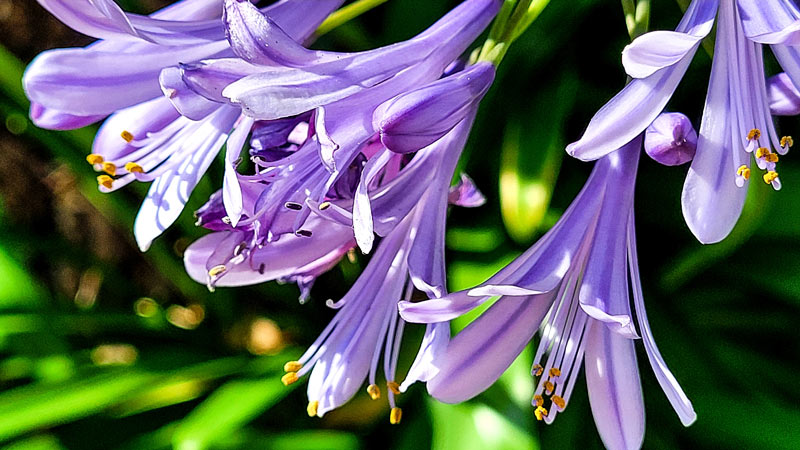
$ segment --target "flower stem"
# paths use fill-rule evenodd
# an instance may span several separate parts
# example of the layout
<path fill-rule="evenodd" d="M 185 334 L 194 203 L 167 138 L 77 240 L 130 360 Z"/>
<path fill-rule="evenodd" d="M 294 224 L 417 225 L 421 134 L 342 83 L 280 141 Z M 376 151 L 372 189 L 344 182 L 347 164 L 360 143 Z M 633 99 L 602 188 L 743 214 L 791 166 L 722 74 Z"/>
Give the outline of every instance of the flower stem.
<path fill-rule="evenodd" d="M 622 5 L 627 27 L 631 40 L 633 40 L 645 33 L 649 27 L 650 9 L 650 0 L 639 0 L 638 2 L 634 2 L 634 0 L 622 0 Z"/>
<path fill-rule="evenodd" d="M 330 15 L 317 29 L 315 33 L 317 37 L 321 36 L 327 33 L 353 19 L 388 1 L 389 0 L 358 0 L 350 4 L 341 8 Z"/>
<path fill-rule="evenodd" d="M 508 48 L 535 20 L 551 0 L 506 0 L 503 5 L 493 25 L 488 38 L 474 59 L 478 61 L 488 61 L 498 65 L 507 52 Z"/>

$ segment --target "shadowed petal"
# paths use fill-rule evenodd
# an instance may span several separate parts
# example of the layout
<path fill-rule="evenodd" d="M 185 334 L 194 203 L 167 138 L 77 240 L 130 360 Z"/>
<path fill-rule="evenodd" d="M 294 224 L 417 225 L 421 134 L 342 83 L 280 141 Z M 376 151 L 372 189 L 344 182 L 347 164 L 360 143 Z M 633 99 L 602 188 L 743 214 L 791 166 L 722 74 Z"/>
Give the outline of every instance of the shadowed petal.
<path fill-rule="evenodd" d="M 737 2 L 745 34 L 749 39 L 759 43 L 766 44 L 800 45 L 800 12 L 791 0 L 760 1 L 756 0 L 738 0 Z"/>

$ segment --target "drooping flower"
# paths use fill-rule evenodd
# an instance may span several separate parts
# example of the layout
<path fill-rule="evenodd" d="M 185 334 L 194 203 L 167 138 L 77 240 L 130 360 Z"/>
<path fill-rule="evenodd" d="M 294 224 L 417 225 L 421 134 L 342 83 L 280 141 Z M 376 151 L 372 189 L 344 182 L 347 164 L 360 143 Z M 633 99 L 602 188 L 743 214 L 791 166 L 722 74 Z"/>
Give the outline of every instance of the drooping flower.
<path fill-rule="evenodd" d="M 540 337 L 532 371 L 538 381 L 532 402 L 537 419 L 551 423 L 568 403 L 583 364 L 594 419 L 603 442 L 610 449 L 640 448 L 644 435 L 644 408 L 635 352 L 635 339 L 641 337 L 650 363 L 662 388 L 684 424 L 691 425 L 696 416 L 690 403 L 660 355 L 647 322 L 638 271 L 633 212 L 633 193 L 641 143 L 640 137 L 598 161 L 584 188 L 557 224 L 530 249 L 478 287 L 422 302 L 400 302 L 400 315 L 409 322 L 438 323 L 460 316 L 494 297 L 500 297 L 485 312 L 454 337 L 438 360 L 438 373 L 427 382 L 428 392 L 439 400 L 450 403 L 465 401 L 486 389 L 508 368 L 539 329 Z"/>
<path fill-rule="evenodd" d="M 31 117 L 38 126 L 55 129 L 77 128 L 98 121 L 111 114 L 99 131 L 87 161 L 104 174 L 97 177 L 101 192 L 113 191 L 135 180 L 153 183 L 134 224 L 134 233 L 141 248 L 146 250 L 154 238 L 176 220 L 192 191 L 236 126 L 239 131 L 227 145 L 240 148 L 252 122 L 240 119 L 240 110 L 215 104 L 201 115 L 190 118 L 181 116 L 162 93 L 158 78 L 162 69 L 180 62 L 187 63 L 210 57 L 233 56 L 220 15 L 223 11 L 218 0 L 184 0 L 148 16 L 125 13 L 112 0 L 68 2 L 61 0 L 39 0 L 42 5 L 71 28 L 100 40 L 85 48 L 58 49 L 45 52 L 37 57 L 26 70 L 24 82 L 26 92 L 32 102 Z M 288 36 L 301 42 L 307 40 L 314 30 L 344 0 L 282 0 L 262 10 L 286 30 Z"/>
<path fill-rule="evenodd" d="M 259 220 L 260 241 L 272 241 L 283 234 L 300 232 L 311 212 L 308 205 L 324 203 L 325 197 L 360 157 L 367 159 L 356 194 L 356 203 L 352 210 L 358 244 L 366 254 L 370 251 L 373 239 L 368 206 L 363 200 L 369 183 L 390 161 L 400 161 L 383 147 L 379 139 L 380 124 L 373 120 L 380 107 L 390 100 L 439 79 L 450 64 L 460 56 L 488 24 L 497 12 L 501 3 L 497 0 L 467 0 L 443 17 L 427 30 L 410 40 L 370 51 L 355 53 L 341 53 L 307 50 L 289 38 L 271 18 L 258 12 L 249 2 L 227 0 L 225 4 L 228 11 L 226 25 L 232 49 L 238 58 L 207 59 L 196 64 L 176 66 L 162 71 L 162 86 L 178 109 L 188 117 L 204 113 L 209 104 L 240 106 L 249 120 L 272 121 L 312 114 L 310 121 L 313 135 L 289 157 L 256 163 L 264 169 L 259 175 L 270 176 L 270 188 L 263 192 L 252 215 L 245 222 Z M 433 137 L 441 136 L 458 122 L 453 121 L 432 132 Z M 430 140 L 416 142 L 404 151 L 409 152 L 423 148 Z M 234 180 L 235 158 L 230 158 L 226 169 Z M 285 204 L 300 205 L 298 210 L 286 211 Z M 451 110 L 455 116 L 463 117 L 465 109 Z M 266 61 L 280 60 L 279 64 L 264 65 Z M 228 210 L 230 201 L 223 202 Z"/>
<path fill-rule="evenodd" d="M 682 197 L 683 212 L 687 225 L 702 243 L 718 242 L 726 237 L 740 216 L 751 171 L 751 153 L 755 158 L 756 166 L 765 172 L 759 177 L 777 190 L 782 186 L 774 163 L 793 145 L 792 137 L 778 135 L 770 113 L 763 59 L 763 45 L 768 44 L 795 86 L 800 84 L 800 11 L 791 0 L 760 1 L 752 0 L 694 0 L 675 32 L 655 31 L 639 37 L 623 51 L 623 64 L 633 80 L 594 116 L 581 139 L 566 148 L 570 154 L 584 160 L 598 159 L 642 133 L 665 107 L 687 69 L 700 43 L 717 23 L 715 51 L 697 149 L 684 186 Z"/>

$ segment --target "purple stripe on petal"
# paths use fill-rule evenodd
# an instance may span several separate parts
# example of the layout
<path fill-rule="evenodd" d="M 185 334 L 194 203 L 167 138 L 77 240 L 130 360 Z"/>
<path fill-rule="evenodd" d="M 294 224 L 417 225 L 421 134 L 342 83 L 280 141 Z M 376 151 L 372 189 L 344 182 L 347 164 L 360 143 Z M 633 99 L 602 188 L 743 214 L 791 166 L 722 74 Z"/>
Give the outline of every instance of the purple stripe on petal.
<path fill-rule="evenodd" d="M 585 350 L 585 371 L 590 404 L 596 425 L 604 445 L 611 450 L 637 450 L 641 448 L 644 437 L 645 427 L 644 406 L 636 359 L 634 341 L 624 338 L 611 331 L 600 322 L 593 322 L 588 325 Z"/>

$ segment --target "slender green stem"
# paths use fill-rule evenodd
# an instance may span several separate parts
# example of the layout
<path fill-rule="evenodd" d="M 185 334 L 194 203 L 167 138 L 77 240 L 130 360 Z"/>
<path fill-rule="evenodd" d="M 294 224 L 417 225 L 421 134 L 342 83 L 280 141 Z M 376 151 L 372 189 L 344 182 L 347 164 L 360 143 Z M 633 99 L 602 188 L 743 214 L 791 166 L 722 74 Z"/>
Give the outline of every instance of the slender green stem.
<path fill-rule="evenodd" d="M 489 36 L 477 56 L 477 61 L 488 61 L 498 65 L 507 51 L 509 46 L 532 24 L 550 0 L 522 0 L 512 1 L 506 0 L 493 26 Z"/>
<path fill-rule="evenodd" d="M 331 14 L 317 29 L 315 33 L 317 37 L 321 36 L 327 33 L 349 21 L 388 1 L 389 0 L 357 0 Z"/>
<path fill-rule="evenodd" d="M 634 0 L 622 0 L 622 5 L 625 16 L 626 24 L 631 40 L 633 40 L 645 33 L 649 29 L 650 7 L 650 0 L 640 0 L 634 4 Z"/>

